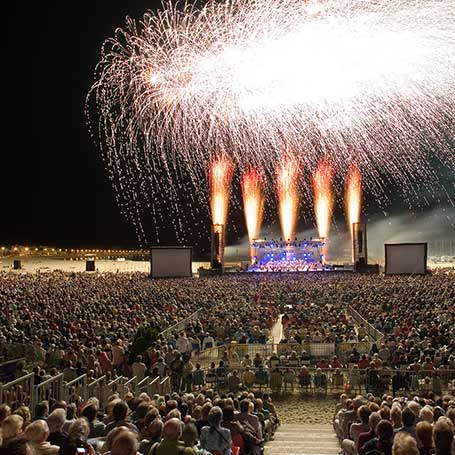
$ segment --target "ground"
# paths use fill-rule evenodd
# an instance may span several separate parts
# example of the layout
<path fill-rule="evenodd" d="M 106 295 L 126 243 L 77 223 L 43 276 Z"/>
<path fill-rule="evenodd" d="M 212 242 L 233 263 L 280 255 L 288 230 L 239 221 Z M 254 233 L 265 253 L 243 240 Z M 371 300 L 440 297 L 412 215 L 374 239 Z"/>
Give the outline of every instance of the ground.
<path fill-rule="evenodd" d="M 274 397 L 273 401 L 277 410 L 280 420 L 284 424 L 326 424 L 331 423 L 337 401 L 335 398 L 319 399 L 306 397 L 302 397 L 297 394 L 280 397 Z"/>

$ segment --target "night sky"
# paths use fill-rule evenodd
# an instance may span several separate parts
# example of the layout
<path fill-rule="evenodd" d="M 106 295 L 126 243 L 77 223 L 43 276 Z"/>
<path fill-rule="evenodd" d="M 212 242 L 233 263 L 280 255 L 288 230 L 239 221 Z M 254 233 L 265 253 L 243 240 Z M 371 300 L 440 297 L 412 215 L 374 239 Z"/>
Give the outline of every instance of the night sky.
<path fill-rule="evenodd" d="M 159 2 L 131 0 L 98 0 L 88 1 L 9 2 L 9 9 L 3 14 L 7 21 L 7 52 L 3 56 L 3 108 L 4 117 L 3 124 L 2 177 L 2 200 L 1 243 L 48 244 L 63 246 L 137 246 L 135 233 L 120 214 L 115 204 L 113 193 L 98 150 L 89 137 L 84 114 L 85 96 L 93 80 L 93 72 L 100 55 L 100 48 L 105 38 L 112 35 L 115 28 L 123 25 L 127 14 L 138 18 L 148 8 L 156 8 Z"/>
<path fill-rule="evenodd" d="M 101 159 L 99 151 L 89 137 L 84 111 L 85 96 L 93 80 L 93 72 L 100 55 L 100 48 L 104 40 L 113 34 L 115 27 L 124 25 L 126 14 L 139 19 L 147 9 L 156 9 L 161 2 L 146 0 L 97 0 L 89 1 L 10 2 L 4 14 L 7 22 L 6 52 L 3 56 L 3 107 L 2 194 L 1 244 L 17 243 L 38 245 L 112 247 L 118 246 L 133 247 L 138 246 L 134 230 L 122 216 L 116 206 L 112 189 Z M 444 177 L 453 196 L 453 174 L 443 170 Z"/>

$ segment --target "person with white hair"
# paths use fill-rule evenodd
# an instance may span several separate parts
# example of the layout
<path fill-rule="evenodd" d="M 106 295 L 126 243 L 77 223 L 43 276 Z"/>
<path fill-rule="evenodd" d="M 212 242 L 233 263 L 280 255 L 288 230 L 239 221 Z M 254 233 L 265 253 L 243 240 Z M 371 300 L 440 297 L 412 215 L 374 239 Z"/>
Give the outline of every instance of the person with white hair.
<path fill-rule="evenodd" d="M 137 434 L 129 430 L 118 435 L 113 441 L 111 451 L 111 455 L 138 455 L 138 445 Z"/>
<path fill-rule="evenodd" d="M 420 422 L 421 421 L 425 421 L 431 424 L 433 424 L 434 418 L 433 410 L 429 406 L 425 406 L 420 410 L 419 415 Z"/>
<path fill-rule="evenodd" d="M 49 433 L 49 429 L 48 425 L 46 421 L 40 419 L 33 422 L 27 427 L 25 434 L 26 439 L 29 441 L 32 453 L 32 455 L 58 455 L 60 447 L 55 445 L 51 445 L 47 440 Z"/>
<path fill-rule="evenodd" d="M 9 441 L 13 439 L 17 436 L 23 432 L 23 425 L 24 421 L 22 417 L 16 414 L 12 414 L 7 417 L 2 421 L 1 426 L 3 442 L 4 446 Z"/>
<path fill-rule="evenodd" d="M 53 445 L 61 447 L 66 441 L 69 435 L 63 430 L 66 420 L 66 411 L 61 408 L 56 408 L 49 416 L 47 422 L 49 428 L 49 432 L 48 441 Z"/>

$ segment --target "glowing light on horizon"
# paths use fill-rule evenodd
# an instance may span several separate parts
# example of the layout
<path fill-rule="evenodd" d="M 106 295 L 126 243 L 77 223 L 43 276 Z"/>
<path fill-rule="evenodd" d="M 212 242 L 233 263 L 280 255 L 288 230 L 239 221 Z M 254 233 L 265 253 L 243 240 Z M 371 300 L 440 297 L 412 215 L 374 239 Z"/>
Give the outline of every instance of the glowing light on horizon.
<path fill-rule="evenodd" d="M 245 218 L 250 245 L 254 240 L 259 238 L 260 231 L 263 215 L 265 201 L 265 197 L 263 187 L 263 178 L 260 172 L 257 169 L 253 168 L 241 176 L 241 183 Z"/>
<path fill-rule="evenodd" d="M 358 165 L 352 164 L 349 168 L 346 184 L 345 197 L 345 202 L 346 218 L 351 237 L 351 243 L 353 238 L 353 223 L 360 222 L 362 195 L 362 178 Z"/>
<path fill-rule="evenodd" d="M 334 175 L 332 166 L 328 162 L 320 161 L 312 178 L 314 197 L 314 207 L 318 233 L 319 237 L 327 239 L 329 233 L 334 201 L 333 188 L 333 177 Z"/>
<path fill-rule="evenodd" d="M 299 168 L 298 163 L 294 157 L 290 154 L 285 154 L 282 158 L 276 173 L 276 187 L 277 191 L 279 216 L 282 234 L 285 241 L 292 240 L 294 235 L 296 225 L 299 202 L 298 182 Z"/>
<path fill-rule="evenodd" d="M 210 201 L 212 217 L 212 224 L 216 225 L 217 224 L 224 225 L 226 230 L 227 219 L 231 182 L 234 169 L 234 166 L 230 158 L 226 155 L 219 154 L 211 163 L 209 172 L 210 190 Z"/>
<path fill-rule="evenodd" d="M 280 165 L 280 151 L 284 146 L 296 151 L 296 159 L 309 169 L 325 155 L 337 174 L 344 172 L 345 164 L 355 159 L 367 190 L 385 206 L 391 185 L 409 200 L 418 200 L 418 185 L 433 192 L 435 199 L 440 187 L 435 175 L 435 161 L 454 170 L 455 106 L 455 6 L 453 0 L 208 0 L 199 7 L 188 2 L 179 4 L 165 0 L 160 11 L 145 13 L 141 20 L 128 19 L 103 46 L 101 59 L 95 70 L 95 81 L 87 97 L 86 109 L 93 139 L 99 141 L 120 209 L 136 227 L 142 241 L 146 236 L 141 221 L 144 214 L 153 212 L 156 227 L 168 214 L 173 221 L 177 235 L 194 231 L 200 217 L 188 215 L 188 206 L 201 204 L 209 211 L 206 171 L 214 150 L 225 150 L 233 165 L 243 173 L 253 166 L 270 177 Z"/>

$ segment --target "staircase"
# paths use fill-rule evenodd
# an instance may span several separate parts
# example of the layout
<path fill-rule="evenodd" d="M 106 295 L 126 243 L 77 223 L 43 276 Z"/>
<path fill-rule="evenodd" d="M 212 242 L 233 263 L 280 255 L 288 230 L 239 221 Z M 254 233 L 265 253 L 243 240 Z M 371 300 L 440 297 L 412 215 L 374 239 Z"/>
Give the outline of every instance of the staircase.
<path fill-rule="evenodd" d="M 308 425 L 302 424 L 282 424 L 277 430 L 273 441 L 269 441 L 265 446 L 264 455 L 331 455 L 338 454 L 340 450 L 337 438 L 331 425 L 323 424 Z"/>

